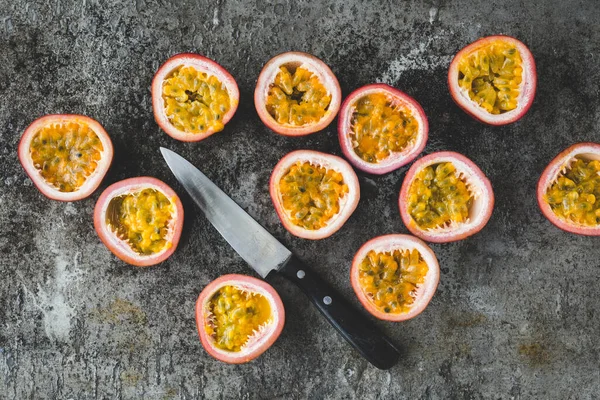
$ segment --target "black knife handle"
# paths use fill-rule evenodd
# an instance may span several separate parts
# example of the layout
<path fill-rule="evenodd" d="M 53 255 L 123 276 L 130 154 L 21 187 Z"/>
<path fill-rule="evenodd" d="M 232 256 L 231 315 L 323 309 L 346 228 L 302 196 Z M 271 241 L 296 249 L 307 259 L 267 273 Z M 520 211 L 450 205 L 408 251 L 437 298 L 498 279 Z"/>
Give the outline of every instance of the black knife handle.
<path fill-rule="evenodd" d="M 388 338 L 377 328 L 373 322 L 355 309 L 346 301 L 328 284 L 317 275 L 313 270 L 309 268 L 293 255 L 286 265 L 278 271 L 282 275 L 293 282 L 306 294 L 319 310 L 344 338 L 358 350 L 360 354 L 376 367 L 380 369 L 389 369 L 398 361 L 400 354 Z"/>

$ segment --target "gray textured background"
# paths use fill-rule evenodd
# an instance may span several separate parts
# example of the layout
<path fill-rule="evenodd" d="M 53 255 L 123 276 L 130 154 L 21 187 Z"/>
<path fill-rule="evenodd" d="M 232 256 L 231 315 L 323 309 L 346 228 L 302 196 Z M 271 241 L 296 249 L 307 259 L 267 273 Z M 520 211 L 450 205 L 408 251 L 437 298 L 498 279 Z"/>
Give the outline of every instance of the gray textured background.
<path fill-rule="evenodd" d="M 240 398 L 455 399 L 599 398 L 600 240 L 563 233 L 546 221 L 536 207 L 535 186 L 542 169 L 560 150 L 578 141 L 598 141 L 600 120 L 599 84 L 600 78 L 600 14 L 597 1 L 580 1 L 406 2 L 396 5 L 343 1 L 314 4 L 292 1 L 235 3 L 198 1 L 44 1 L 0 0 L 0 399 L 153 399 Z M 348 276 L 351 258 L 364 241 L 381 234 L 406 231 L 400 220 L 396 200 L 406 167 L 382 177 L 359 174 L 362 191 L 360 206 L 342 230 L 329 239 L 313 242 L 291 237 L 281 226 L 272 207 L 267 186 L 271 169 L 288 150 L 307 148 L 340 154 L 334 123 L 321 133 L 298 139 L 280 137 L 262 125 L 255 112 L 251 96 L 261 66 L 274 55 L 287 50 L 307 51 L 323 59 L 336 73 L 345 95 L 363 84 L 382 81 L 406 91 L 421 103 L 430 120 L 430 140 L 425 151 L 457 150 L 474 160 L 490 176 L 496 195 L 496 207 L 488 226 L 475 237 L 453 244 L 433 245 L 442 269 L 439 289 L 427 310 L 409 323 L 377 323 L 403 347 L 403 360 L 392 370 L 380 371 L 367 364 L 334 331 L 293 285 L 276 278 L 273 283 L 285 302 L 288 318 L 282 335 L 270 350 L 249 365 L 231 366 L 212 360 L 199 344 L 192 310 L 198 293 L 211 280 L 227 272 L 252 273 L 184 195 L 185 234 L 175 254 L 162 265 L 140 270 L 118 261 L 100 242 L 92 226 L 92 209 L 101 191 L 77 203 L 50 202 L 35 189 L 17 161 L 17 146 L 22 131 L 33 119 L 48 113 L 83 113 L 100 121 L 112 137 L 117 154 L 101 188 L 126 177 L 152 174 L 184 193 L 160 158 L 158 146 L 167 146 L 189 158 L 248 211 L 355 303 Z M 452 54 L 479 37 L 498 33 L 514 35 L 530 46 L 538 65 L 538 95 L 529 113 L 518 123 L 496 128 L 478 124 L 455 106 L 446 88 L 446 73 Z M 238 112 L 223 132 L 195 145 L 174 141 L 157 127 L 151 113 L 150 84 L 157 67 L 171 55 L 184 51 L 198 52 L 219 61 L 237 80 L 242 94 Z"/>

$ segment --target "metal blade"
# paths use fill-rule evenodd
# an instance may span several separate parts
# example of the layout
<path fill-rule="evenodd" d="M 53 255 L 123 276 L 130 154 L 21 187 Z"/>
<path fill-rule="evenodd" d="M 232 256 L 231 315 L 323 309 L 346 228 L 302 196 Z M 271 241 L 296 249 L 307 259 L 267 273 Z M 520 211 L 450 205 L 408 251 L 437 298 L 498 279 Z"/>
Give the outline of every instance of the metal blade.
<path fill-rule="evenodd" d="M 171 171 L 206 215 L 206 217 L 232 247 L 254 270 L 264 278 L 273 270 L 277 270 L 286 264 L 292 253 L 276 239 L 192 164 L 176 153 L 161 146 L 161 152 Z"/>

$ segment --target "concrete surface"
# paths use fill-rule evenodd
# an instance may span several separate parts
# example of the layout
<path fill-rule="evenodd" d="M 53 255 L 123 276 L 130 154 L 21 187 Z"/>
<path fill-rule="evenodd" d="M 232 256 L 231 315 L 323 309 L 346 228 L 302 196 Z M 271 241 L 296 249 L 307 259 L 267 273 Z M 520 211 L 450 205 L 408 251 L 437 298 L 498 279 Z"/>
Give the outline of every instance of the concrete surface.
<path fill-rule="evenodd" d="M 555 229 L 537 210 L 534 185 L 547 162 L 566 146 L 581 141 L 599 141 L 600 13 L 595 1 L 400 2 L 396 5 L 351 1 L 309 3 L 291 1 L 234 3 L 227 1 L 48 1 L 0 0 L 0 399 L 195 399 L 199 398 L 290 399 L 599 399 L 600 239 L 575 236 Z M 114 140 L 116 158 L 101 188 L 126 177 L 150 175 L 163 179 L 184 195 L 161 159 L 157 148 L 164 145 L 186 156 L 253 215 L 356 304 L 348 278 L 351 257 L 363 242 L 382 233 L 405 232 L 395 202 L 406 168 L 379 178 L 360 174 L 362 198 L 358 209 L 342 230 L 329 239 L 314 242 L 293 238 L 280 226 L 266 189 L 271 168 L 289 150 L 307 148 L 340 154 L 334 123 L 323 132 L 299 139 L 280 137 L 262 125 L 255 112 L 251 94 L 261 66 L 271 57 L 286 50 L 305 50 L 325 60 L 337 75 L 345 95 L 362 84 L 383 81 L 406 91 L 422 104 L 430 120 L 430 140 L 425 151 L 458 150 L 474 160 L 491 178 L 497 198 L 492 220 L 480 234 L 458 243 L 432 246 L 441 261 L 442 273 L 439 289 L 425 313 L 407 323 L 378 323 L 403 349 L 402 361 L 391 371 L 379 371 L 368 364 L 340 338 L 296 288 L 279 278 L 272 281 L 285 302 L 288 320 L 281 337 L 267 353 L 249 365 L 231 366 L 215 361 L 201 347 L 195 328 L 193 308 L 197 295 L 210 280 L 229 272 L 253 274 L 185 197 L 185 235 L 176 253 L 162 265 L 140 270 L 118 261 L 101 243 L 93 230 L 91 214 L 100 190 L 86 200 L 68 204 L 47 200 L 35 189 L 18 162 L 16 149 L 21 133 L 32 120 L 47 113 L 83 113 L 100 121 Z M 454 105 L 445 86 L 449 59 L 462 47 L 480 37 L 499 33 L 514 35 L 530 46 L 538 65 L 538 93 L 531 111 L 519 122 L 499 129 L 478 124 Z M 240 109 L 225 131 L 195 145 L 174 141 L 158 128 L 152 116 L 149 87 L 156 68 L 171 55 L 184 51 L 198 52 L 219 61 L 236 77 L 241 90 Z"/>

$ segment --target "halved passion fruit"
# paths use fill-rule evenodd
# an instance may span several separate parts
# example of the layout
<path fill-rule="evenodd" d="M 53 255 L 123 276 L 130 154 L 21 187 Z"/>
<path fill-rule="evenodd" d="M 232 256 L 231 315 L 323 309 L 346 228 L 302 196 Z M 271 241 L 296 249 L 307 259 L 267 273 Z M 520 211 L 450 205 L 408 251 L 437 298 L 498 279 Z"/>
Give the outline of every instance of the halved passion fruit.
<path fill-rule="evenodd" d="M 87 197 L 96 190 L 109 168 L 113 155 L 113 146 L 108 134 L 98 122 L 88 117 L 79 115 L 47 115 L 36 120 L 25 130 L 20 141 L 18 152 L 20 161 L 24 169 L 41 193 L 52 199 L 63 201 L 74 201 Z"/>
<path fill-rule="evenodd" d="M 173 56 L 162 65 L 156 73 L 152 83 L 152 103 L 156 122 L 165 132 L 177 140 L 186 141 L 199 141 L 215 133 L 223 130 L 225 125 L 234 115 L 239 103 L 239 91 L 235 79 L 221 66 L 208 58 L 195 54 L 186 53 Z"/>
<path fill-rule="evenodd" d="M 234 274 L 229 274 L 221 277 L 213 281 L 201 292 L 196 303 L 196 323 L 201 342 L 206 351 L 215 358 L 226 363 L 238 364 L 250 361 L 262 354 L 274 343 L 279 336 L 284 326 L 285 314 L 283 303 L 274 288 L 265 282 L 249 276 Z"/>
<path fill-rule="evenodd" d="M 176 250 L 181 234 L 184 217 L 182 204 L 176 193 L 162 181 L 151 177 L 139 177 L 122 180 L 108 187 L 102 194 L 96 204 L 94 212 L 94 226 L 102 242 L 119 258 L 127 263 L 137 266 L 148 266 L 157 264 L 165 260 Z"/>
<path fill-rule="evenodd" d="M 261 121 L 271 129 L 280 134 L 290 136 L 298 136 L 305 135 L 319 131 L 328 126 L 335 117 L 339 109 L 341 101 L 341 89 L 336 77 L 328 66 L 319 59 L 309 54 L 298 52 L 287 52 L 272 58 L 263 68 L 258 78 L 254 96 L 255 106 Z"/>
<path fill-rule="evenodd" d="M 383 174 L 396 169 L 412 161 L 417 155 L 421 153 L 426 144 L 428 136 L 428 121 L 422 108 L 414 99 L 402 92 L 390 86 L 383 84 L 371 84 L 356 90 L 348 96 L 342 105 L 338 121 L 338 134 L 341 148 L 348 160 L 356 167 L 366 172 L 376 174 Z"/>
<path fill-rule="evenodd" d="M 466 112 L 482 122 L 493 125 L 502 125 L 514 122 L 519 119 L 528 111 L 534 100 L 537 82 L 536 68 L 532 54 L 524 44 L 515 38 L 500 35 L 482 38 L 464 48 L 455 56 L 450 65 L 448 76 L 448 81 L 450 92 L 455 102 Z"/>
<path fill-rule="evenodd" d="M 361 303 L 371 314 L 380 319 L 391 321 L 403 321 L 414 317 L 422 312 L 427 306 L 437 289 L 440 271 L 437 259 L 433 251 L 421 240 L 409 235 L 394 234 L 377 237 L 367 242 L 359 249 L 354 258 L 351 269 L 351 280 L 352 286 Z"/>
<path fill-rule="evenodd" d="M 426 241 L 440 243 L 460 240 L 479 232 L 486 224 L 491 216 L 494 203 L 494 196 L 490 182 L 484 174 L 472 161 L 460 154 L 453 152 L 438 152 L 427 155 L 415 162 L 408 171 L 401 188 L 399 199 L 399 206 L 402 219 L 407 228 L 415 235 Z"/>
<path fill-rule="evenodd" d="M 537 192 L 538 203 L 542 212 L 548 220 L 561 229 L 577 234 L 595 236 L 600 235 L 600 144 L 594 143 L 580 143 L 567 148 L 551 161 L 542 174 L 538 183 Z"/>
<path fill-rule="evenodd" d="M 291 233 L 296 236 L 307 239 L 322 239 L 331 235 L 341 228 L 356 208 L 360 197 L 360 190 L 357 176 L 351 166 L 344 160 L 336 156 L 311 150 L 298 150 L 290 153 L 283 157 L 274 168 L 270 180 L 270 194 L 277 213 L 284 227 Z"/>

